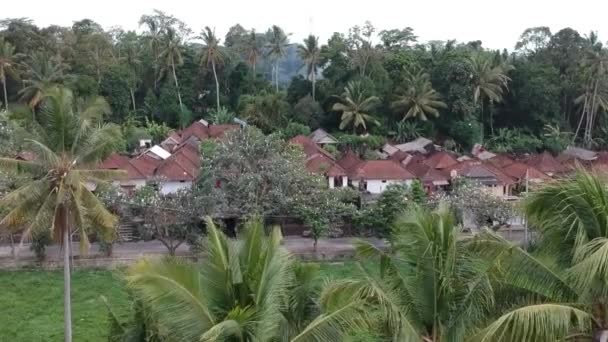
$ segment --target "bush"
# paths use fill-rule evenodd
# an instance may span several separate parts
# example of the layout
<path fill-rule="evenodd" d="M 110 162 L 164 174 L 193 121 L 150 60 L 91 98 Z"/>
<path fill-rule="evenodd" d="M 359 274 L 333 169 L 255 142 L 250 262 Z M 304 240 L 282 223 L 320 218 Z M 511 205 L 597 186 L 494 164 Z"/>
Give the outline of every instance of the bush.
<path fill-rule="evenodd" d="M 301 135 L 307 136 L 310 135 L 311 131 L 309 127 L 300 123 L 294 122 L 290 122 L 285 128 L 281 130 L 281 136 L 286 140 L 290 139 L 296 136 Z"/>
<path fill-rule="evenodd" d="M 49 246 L 52 242 L 52 238 L 49 230 L 45 230 L 38 233 L 32 237 L 32 241 L 30 246 L 30 250 L 34 252 L 37 260 L 40 261 L 44 261 L 46 257 L 46 246 Z"/>
<path fill-rule="evenodd" d="M 409 190 L 407 186 L 399 184 L 390 184 L 380 196 L 376 202 L 361 210 L 353 217 L 353 222 L 360 232 L 371 232 L 375 235 L 384 237 L 389 235 L 391 225 L 398 215 L 406 210 L 408 202 L 408 198 Z"/>

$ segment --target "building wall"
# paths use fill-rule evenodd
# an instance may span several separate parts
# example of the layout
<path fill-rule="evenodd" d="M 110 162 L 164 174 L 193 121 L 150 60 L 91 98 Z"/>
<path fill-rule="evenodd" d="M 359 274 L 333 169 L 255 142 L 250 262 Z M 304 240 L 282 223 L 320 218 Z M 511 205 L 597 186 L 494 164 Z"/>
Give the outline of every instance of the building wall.
<path fill-rule="evenodd" d="M 379 194 L 383 192 L 389 184 L 404 184 L 409 185 L 411 184 L 411 180 L 404 180 L 406 181 L 398 180 L 367 180 L 367 184 L 366 189 L 369 192 L 373 194 Z"/>
<path fill-rule="evenodd" d="M 504 196 L 509 195 L 509 188 L 508 186 L 498 185 L 480 185 L 482 188 L 482 190 L 489 192 L 489 193 L 499 197 L 503 197 Z"/>
<path fill-rule="evenodd" d="M 161 182 L 161 193 L 163 194 L 167 194 L 176 192 L 181 189 L 187 189 L 192 187 L 192 182 L 185 182 L 169 181 L 167 182 Z"/>

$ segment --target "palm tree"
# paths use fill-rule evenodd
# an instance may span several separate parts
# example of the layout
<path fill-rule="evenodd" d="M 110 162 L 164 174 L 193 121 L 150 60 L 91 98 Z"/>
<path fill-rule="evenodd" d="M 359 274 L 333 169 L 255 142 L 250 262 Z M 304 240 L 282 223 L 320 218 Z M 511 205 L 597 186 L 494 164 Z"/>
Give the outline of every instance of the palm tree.
<path fill-rule="evenodd" d="M 246 43 L 245 51 L 247 63 L 252 67 L 253 75 L 255 77 L 257 61 L 261 53 L 258 43 L 257 33 L 254 28 L 250 33 L 248 38 L 245 43 Z"/>
<path fill-rule="evenodd" d="M 312 98 L 315 102 L 315 85 L 316 79 L 317 67 L 320 62 L 321 53 L 318 42 L 318 37 L 312 36 L 314 35 L 310 35 L 304 40 L 304 44 L 298 45 L 298 50 L 300 57 L 304 62 L 307 69 L 307 78 L 310 78 L 312 82 Z"/>
<path fill-rule="evenodd" d="M 180 113 L 184 111 L 178 80 L 176 73 L 176 66 L 180 66 L 183 65 L 183 60 L 182 51 L 183 47 L 181 38 L 174 28 L 168 27 L 163 38 L 163 49 L 160 53 L 160 58 L 164 63 L 164 73 L 168 72 L 167 68 L 171 68 L 172 76 L 174 80 L 180 107 Z"/>
<path fill-rule="evenodd" d="M 311 264 L 298 264 L 281 244 L 281 236 L 278 228 L 273 229 L 270 236 L 265 236 L 263 222 L 258 218 L 246 222 L 243 232 L 242 241 L 235 241 L 228 238 L 215 226 L 211 219 L 207 219 L 208 236 L 205 250 L 206 258 L 203 264 L 194 264 L 171 259 L 155 262 L 142 260 L 127 271 L 127 284 L 138 296 L 154 318 L 178 341 L 318 341 L 341 340 L 350 328 L 363 326 L 361 302 L 343 303 L 334 303 L 331 297 L 322 297 L 318 308 L 312 298 L 315 293 L 315 266 Z M 314 307 L 322 311 L 316 316 Z"/>
<path fill-rule="evenodd" d="M 352 123 L 354 133 L 357 129 L 360 125 L 365 130 L 367 130 L 367 122 L 371 122 L 377 125 L 380 125 L 378 121 L 374 119 L 370 112 L 378 105 L 380 101 L 378 97 L 374 96 L 367 97 L 360 82 L 354 81 L 347 84 L 341 97 L 336 96 L 339 100 L 339 102 L 333 105 L 332 110 L 342 112 L 341 121 L 339 128 L 344 129 Z"/>
<path fill-rule="evenodd" d="M 74 100 L 71 92 L 64 88 L 54 88 L 44 97 L 39 116 L 33 126 L 38 139 L 29 141 L 35 160 L 31 161 L 23 161 L 0 157 L 0 167 L 6 170 L 32 172 L 33 180 L 0 199 L 0 205 L 10 210 L 0 222 L 0 226 L 12 228 L 26 227 L 22 237 L 27 238 L 49 229 L 56 242 L 61 243 L 63 250 L 64 274 L 64 317 L 65 341 L 71 342 L 71 332 L 70 241 L 71 234 L 77 233 L 80 238 L 81 252 L 86 253 L 89 244 L 88 237 L 91 228 L 99 231 L 103 238 L 109 240 L 114 237 L 116 219 L 87 187 L 93 182 L 98 182 L 117 175 L 117 173 L 95 170 L 97 162 L 116 147 L 116 141 L 120 140 L 120 127 L 110 124 L 103 124 L 103 116 L 109 112 L 109 105 L 101 98 L 96 98 L 86 102 Z"/>
<path fill-rule="evenodd" d="M 226 56 L 220 45 L 220 41 L 215 34 L 216 33 L 206 26 L 201 35 L 205 45 L 202 47 L 201 56 L 201 65 L 207 67 L 211 65 L 214 76 L 216 87 L 216 99 L 217 111 L 219 111 L 221 106 L 220 102 L 219 83 L 215 66 L 224 64 Z"/>
<path fill-rule="evenodd" d="M 65 65 L 53 58 L 44 52 L 34 52 L 29 60 L 25 64 L 27 69 L 26 74 L 27 79 L 24 80 L 25 87 L 19 91 L 20 100 L 26 102 L 33 112 L 40 104 L 45 94 L 46 90 L 50 89 L 63 81 Z"/>
<path fill-rule="evenodd" d="M 4 38 L 0 37 L 0 81 L 3 86 L 3 98 L 6 112 L 8 109 L 8 101 L 7 88 L 6 84 L 7 74 L 13 76 L 15 75 L 17 63 L 16 60 L 18 56 L 15 52 L 15 47 L 8 42 L 4 40 Z"/>
<path fill-rule="evenodd" d="M 165 27 L 163 26 L 167 23 L 164 23 L 159 20 L 159 16 L 144 15 L 140 18 L 139 25 L 147 25 L 148 31 L 145 37 L 149 40 L 150 50 L 152 51 L 154 58 L 154 88 L 156 91 L 158 79 L 159 66 L 160 50 L 163 42 L 163 38 Z"/>
<path fill-rule="evenodd" d="M 368 242 L 360 241 L 357 246 L 357 254 L 364 259 L 380 260 L 380 273 L 368 271 L 361 263 L 361 277 L 339 281 L 332 284 L 327 291 L 348 300 L 363 301 L 372 305 L 373 316 L 378 317 L 379 334 L 386 334 L 386 340 L 397 341 L 463 341 L 484 319 L 493 301 L 493 286 L 489 271 L 492 265 L 468 252 L 465 241 L 461 239 L 459 229 L 449 208 L 444 204 L 433 212 L 415 206 L 409 213 L 403 213 L 393 225 L 390 249 L 385 251 Z"/>
<path fill-rule="evenodd" d="M 511 79 L 506 74 L 514 68 L 509 64 L 503 62 L 496 65 L 493 58 L 487 55 L 479 53 L 469 58 L 469 63 L 471 68 L 472 76 L 471 74 L 473 89 L 473 99 L 475 104 L 480 103 L 481 107 L 481 118 L 482 140 L 483 138 L 483 127 L 484 101 L 488 100 L 490 104 L 501 102 L 505 91 L 508 90 L 508 83 Z M 490 125 L 493 135 L 493 129 L 492 116 L 490 116 Z"/>
<path fill-rule="evenodd" d="M 429 115 L 439 117 L 439 108 L 447 108 L 446 104 L 440 100 L 440 95 L 432 87 L 430 80 L 430 76 L 419 70 L 416 74 L 408 73 L 406 80 L 406 89 L 405 93 L 392 103 L 393 108 L 404 112 L 403 120 L 410 118 L 418 118 L 423 121 L 427 121 Z"/>
<path fill-rule="evenodd" d="M 279 62 L 287 53 L 286 49 L 288 45 L 288 37 L 285 33 L 279 26 L 273 25 L 270 34 L 269 41 L 267 44 L 267 54 L 274 62 L 274 75 L 275 81 L 276 89 L 277 93 L 279 89 Z"/>
<path fill-rule="evenodd" d="M 533 252 L 528 252 L 493 234 L 479 236 L 474 243 L 487 259 L 494 259 L 497 266 L 501 271 L 501 281 L 523 292 L 529 300 L 504 314 L 482 331 L 485 341 L 533 341 L 580 340 L 605 341 L 608 336 L 608 320 L 606 314 L 608 307 L 608 286 L 605 280 L 608 276 L 608 193 L 605 177 L 579 170 L 574 177 L 550 184 L 531 194 L 524 204 L 524 211 L 530 223 L 538 232 L 538 245 Z M 495 338 L 502 335 L 502 339 Z"/>
<path fill-rule="evenodd" d="M 583 61 L 583 66 L 588 74 L 584 92 L 574 100 L 575 104 L 582 105 L 581 116 L 574 137 L 576 139 L 582 123 L 585 119 L 584 140 L 585 144 L 589 147 L 593 140 L 592 135 L 596 120 L 597 114 L 600 110 L 608 111 L 608 81 L 605 76 L 608 70 L 608 53 L 603 49 L 588 51 Z"/>

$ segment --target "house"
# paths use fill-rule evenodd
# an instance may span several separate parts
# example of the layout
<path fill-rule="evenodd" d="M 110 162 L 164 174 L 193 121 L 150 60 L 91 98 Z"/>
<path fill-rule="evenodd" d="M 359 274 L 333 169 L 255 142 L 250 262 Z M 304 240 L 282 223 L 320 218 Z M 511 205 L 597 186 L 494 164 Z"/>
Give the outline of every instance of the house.
<path fill-rule="evenodd" d="M 449 185 L 450 175 L 439 169 L 434 168 L 428 165 L 422 161 L 416 161 L 408 163 L 404 168 L 410 172 L 418 179 L 419 179 L 426 191 L 429 193 L 435 192 L 439 190 L 443 190 Z"/>
<path fill-rule="evenodd" d="M 143 186 L 151 179 L 158 179 L 160 182 L 159 186 L 162 193 L 170 193 L 192 186 L 198 176 L 200 167 L 200 158 L 199 145 L 202 140 L 223 137 L 226 131 L 238 129 L 240 125 L 210 125 L 204 120 L 198 120 L 183 130 L 174 132 L 159 144 L 147 148 L 140 154 L 132 158 L 116 154 L 112 154 L 98 165 L 98 169 L 117 170 L 124 170 L 127 174 L 126 179 L 114 182 L 127 192 L 131 192 L 136 189 Z"/>
<path fill-rule="evenodd" d="M 289 143 L 299 145 L 302 147 L 303 151 L 306 156 L 305 165 L 309 172 L 325 176 L 328 181 L 329 188 L 340 187 L 346 187 L 348 184 L 348 176 L 346 170 L 336 162 L 335 158 L 328 152 L 321 147 L 310 138 L 302 135 L 299 135 L 289 140 Z"/>
<path fill-rule="evenodd" d="M 484 190 L 501 197 L 510 195 L 513 186 L 517 183 L 515 179 L 506 174 L 492 164 L 488 162 L 473 159 L 471 160 L 464 161 L 449 168 L 445 171 L 449 171 L 451 179 L 462 177 L 469 179 L 482 185 Z"/>
<path fill-rule="evenodd" d="M 423 137 L 419 137 L 413 141 L 407 143 L 395 145 L 385 144 L 381 150 L 389 156 L 399 150 L 404 152 L 411 153 L 417 152 L 418 153 L 426 154 L 435 150 L 435 146 L 432 141 L 428 139 Z"/>
<path fill-rule="evenodd" d="M 551 177 L 532 166 L 525 164 L 521 162 L 515 162 L 505 166 L 501 169 L 505 174 L 515 179 L 519 183 L 526 186 L 526 182 L 537 183 L 541 183 L 550 179 Z"/>
<path fill-rule="evenodd" d="M 388 159 L 386 160 L 367 160 L 355 165 L 351 170 L 347 170 L 348 176 L 351 181 L 351 184 L 355 187 L 373 194 L 379 194 L 383 192 L 389 184 L 404 184 L 409 185 L 416 178 L 412 173 L 408 171 L 398 162 Z"/>
<path fill-rule="evenodd" d="M 472 150 L 472 155 L 476 158 L 480 160 L 487 160 L 492 158 L 496 156 L 497 155 L 487 150 L 480 144 L 475 144 Z"/>
<path fill-rule="evenodd" d="M 533 155 L 528 158 L 524 160 L 525 164 L 526 164 L 546 174 L 551 177 L 567 172 L 568 168 L 561 164 L 562 163 L 552 156 L 549 152 L 545 151 L 545 152 L 538 154 Z"/>
<path fill-rule="evenodd" d="M 321 128 L 319 128 L 314 131 L 313 131 L 309 137 L 315 143 L 322 146 L 328 144 L 337 144 L 338 140 L 334 137 Z"/>

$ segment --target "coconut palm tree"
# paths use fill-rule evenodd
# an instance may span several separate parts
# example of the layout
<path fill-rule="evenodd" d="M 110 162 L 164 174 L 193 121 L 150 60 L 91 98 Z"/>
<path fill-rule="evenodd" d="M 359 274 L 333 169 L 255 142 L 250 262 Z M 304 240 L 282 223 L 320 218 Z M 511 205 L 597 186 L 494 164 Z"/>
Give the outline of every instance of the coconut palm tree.
<path fill-rule="evenodd" d="M 0 201 L 0 205 L 8 209 L 8 213 L 0 220 L 0 227 L 17 228 L 26 227 L 22 234 L 25 239 L 49 229 L 56 242 L 61 244 L 63 251 L 64 275 L 64 317 L 65 341 L 71 342 L 71 307 L 70 266 L 71 234 L 78 234 L 82 253 L 86 253 L 89 243 L 87 236 L 94 228 L 104 239 L 111 240 L 115 233 L 116 217 L 112 215 L 89 189 L 90 184 L 117 176 L 117 172 L 95 170 L 96 164 L 113 149 L 121 138 L 119 126 L 103 123 L 103 118 L 109 111 L 109 105 L 101 98 L 96 98 L 87 102 L 75 100 L 70 91 L 64 88 L 53 88 L 45 95 L 36 121 L 32 125 L 38 139 L 29 141 L 31 151 L 36 158 L 32 161 L 24 161 L 0 157 L 0 167 L 5 170 L 31 172 L 32 181 L 3 197 Z"/>
<path fill-rule="evenodd" d="M 318 41 L 318 38 L 313 35 L 309 35 L 308 37 L 304 39 L 304 44 L 300 44 L 298 47 L 298 52 L 304 63 L 307 69 L 307 78 L 311 79 L 312 85 L 312 98 L 315 102 L 315 87 L 316 79 L 317 67 L 320 62 L 321 52 Z"/>
<path fill-rule="evenodd" d="M 388 341 L 463 341 L 484 319 L 493 302 L 493 285 L 489 270 L 492 264 L 477 257 L 468 251 L 449 207 L 442 205 L 433 212 L 420 208 L 413 208 L 411 212 L 402 214 L 395 222 L 389 250 L 382 250 L 370 243 L 362 241 L 357 244 L 357 252 L 360 258 L 380 261 L 380 272 L 371 272 L 361 264 L 362 277 L 337 281 L 327 289 L 328 293 L 357 301 L 362 300 L 371 305 L 380 327 L 378 334 L 385 334 Z"/>
<path fill-rule="evenodd" d="M 259 57 L 261 53 L 259 45 L 259 41 L 255 29 L 252 29 L 248 37 L 245 42 L 246 46 L 245 47 L 245 51 L 247 63 L 252 67 L 253 75 L 255 78 L 256 67 Z"/>
<path fill-rule="evenodd" d="M 16 60 L 18 56 L 15 52 L 15 47 L 11 44 L 0 37 L 0 81 L 3 86 L 3 98 L 6 112 L 8 109 L 8 99 L 6 81 L 8 75 L 16 76 L 16 70 L 17 62 Z"/>
<path fill-rule="evenodd" d="M 534 341 L 579 340 L 605 341 L 608 337 L 608 320 L 606 314 L 608 307 L 608 286 L 606 282 L 608 275 L 608 193 L 605 176 L 593 174 L 580 170 L 574 177 L 550 184 L 531 194 L 524 204 L 524 210 L 531 225 L 536 229 L 538 236 L 538 247 L 532 252 L 528 252 L 493 234 L 480 235 L 474 243 L 485 258 L 494 260 L 501 273 L 501 282 L 524 292 L 527 300 L 501 316 L 479 334 L 487 341 Z"/>
<path fill-rule="evenodd" d="M 268 42 L 266 45 L 267 49 L 267 54 L 274 62 L 274 67 L 273 67 L 276 89 L 277 93 L 279 89 L 279 63 L 282 58 L 284 58 L 287 52 L 286 49 L 288 45 L 288 36 L 278 25 L 273 25 L 271 30 Z"/>
<path fill-rule="evenodd" d="M 184 111 L 180 90 L 178 80 L 176 73 L 176 67 L 183 65 L 183 59 L 182 52 L 183 48 L 182 39 L 179 35 L 176 30 L 171 27 L 167 27 L 163 39 L 163 45 L 159 57 L 164 62 L 163 70 L 165 74 L 169 72 L 168 68 L 169 68 L 176 87 L 177 95 L 180 107 L 180 112 Z"/>
<path fill-rule="evenodd" d="M 216 86 L 216 99 L 217 111 L 219 111 L 221 106 L 220 102 L 219 83 L 216 70 L 216 66 L 223 65 L 227 56 L 220 45 L 220 41 L 215 34 L 216 33 L 206 26 L 201 34 L 204 44 L 201 51 L 201 66 L 207 67 L 211 64 Z"/>
<path fill-rule="evenodd" d="M 333 105 L 332 110 L 342 112 L 341 121 L 339 128 L 343 129 L 352 124 L 354 133 L 357 129 L 360 125 L 365 130 L 367 130 L 367 123 L 370 122 L 374 124 L 379 125 L 378 121 L 374 119 L 370 113 L 380 102 L 379 98 L 375 96 L 366 96 L 365 91 L 363 90 L 360 82 L 354 81 L 347 84 L 341 97 L 336 95 L 339 101 Z"/>
<path fill-rule="evenodd" d="M 592 134 L 595 127 L 597 113 L 601 110 L 608 111 L 608 80 L 606 76 L 608 69 L 608 53 L 601 49 L 592 49 L 586 53 L 583 63 L 583 67 L 587 74 L 587 80 L 584 92 L 574 100 L 575 104 L 582 105 L 581 116 L 574 137 L 575 140 L 581 127 L 582 122 L 585 121 L 584 136 L 583 140 L 589 148 L 593 140 Z"/>
<path fill-rule="evenodd" d="M 423 121 L 427 121 L 430 115 L 437 117 L 439 116 L 439 109 L 444 108 L 448 108 L 446 104 L 440 100 L 440 95 L 432 87 L 430 80 L 430 76 L 422 71 L 414 73 L 408 73 L 406 79 L 406 90 L 397 100 L 392 103 L 393 108 L 404 113 L 403 120 L 410 118 L 418 118 Z"/>
<path fill-rule="evenodd" d="M 33 53 L 29 59 L 24 63 L 26 67 L 26 78 L 24 82 L 25 87 L 19 91 L 20 100 L 26 102 L 30 109 L 34 112 L 41 102 L 46 90 L 50 89 L 63 81 L 64 77 L 64 73 L 66 66 L 44 52 L 39 51 Z"/>
<path fill-rule="evenodd" d="M 315 292 L 315 265 L 298 264 L 282 245 L 280 232 L 276 227 L 269 236 L 265 236 L 263 222 L 258 217 L 245 224 L 241 242 L 228 238 L 207 218 L 208 235 L 205 252 L 206 258 L 204 263 L 194 264 L 172 259 L 154 262 L 144 259 L 129 269 L 126 276 L 127 284 L 141 300 L 152 316 L 169 331 L 175 340 L 188 341 L 320 341 L 341 340 L 349 329 L 364 325 L 364 313 L 361 309 L 361 302 L 335 303 L 330 297 L 321 297 L 319 308 L 312 299 Z"/>
<path fill-rule="evenodd" d="M 472 76 L 471 74 L 473 89 L 473 99 L 475 104 L 480 103 L 481 107 L 481 118 L 482 140 L 483 138 L 483 127 L 484 101 L 488 100 L 489 104 L 502 102 L 504 93 L 508 88 L 508 83 L 511 79 L 506 74 L 513 69 L 513 66 L 504 62 L 497 64 L 491 56 L 481 53 L 469 57 L 469 64 L 471 68 Z M 490 125 L 493 135 L 493 127 L 492 118 L 490 115 Z"/>

